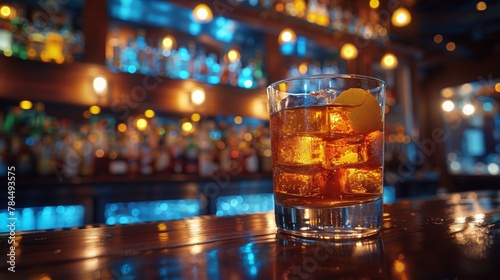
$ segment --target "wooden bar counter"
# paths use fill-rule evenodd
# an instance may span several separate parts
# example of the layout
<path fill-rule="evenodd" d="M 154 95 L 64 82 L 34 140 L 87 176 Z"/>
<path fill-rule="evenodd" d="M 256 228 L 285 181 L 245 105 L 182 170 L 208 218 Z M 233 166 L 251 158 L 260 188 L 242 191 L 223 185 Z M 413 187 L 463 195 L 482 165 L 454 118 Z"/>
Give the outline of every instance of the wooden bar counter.
<path fill-rule="evenodd" d="M 15 243 L 9 244 L 11 233 L 0 236 L 0 249 L 2 257 L 0 264 L 0 279 L 164 279 L 460 279 L 500 279 L 500 191 L 480 191 L 474 192 L 456 193 L 425 199 L 405 200 L 384 206 L 384 224 L 381 234 L 372 238 L 344 242 L 322 241 L 299 241 L 277 232 L 273 212 L 231 217 L 202 216 L 185 220 L 117 226 L 94 225 L 83 228 L 35 232 L 15 232 Z M 12 258 L 11 246 L 15 246 L 15 257 Z"/>

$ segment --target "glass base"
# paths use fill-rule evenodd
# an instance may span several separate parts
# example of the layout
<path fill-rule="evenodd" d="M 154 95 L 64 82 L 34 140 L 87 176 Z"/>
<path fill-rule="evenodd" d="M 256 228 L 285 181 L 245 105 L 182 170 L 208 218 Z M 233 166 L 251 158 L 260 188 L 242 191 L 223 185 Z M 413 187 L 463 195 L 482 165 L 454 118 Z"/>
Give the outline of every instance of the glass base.
<path fill-rule="evenodd" d="M 325 208 L 289 207 L 281 205 L 279 202 L 275 202 L 275 213 L 276 223 L 280 232 L 303 238 L 322 239 L 347 239 L 368 237 L 376 234 L 380 232 L 382 224 L 382 206 L 383 208 L 382 196 L 371 201 L 345 206 Z"/>

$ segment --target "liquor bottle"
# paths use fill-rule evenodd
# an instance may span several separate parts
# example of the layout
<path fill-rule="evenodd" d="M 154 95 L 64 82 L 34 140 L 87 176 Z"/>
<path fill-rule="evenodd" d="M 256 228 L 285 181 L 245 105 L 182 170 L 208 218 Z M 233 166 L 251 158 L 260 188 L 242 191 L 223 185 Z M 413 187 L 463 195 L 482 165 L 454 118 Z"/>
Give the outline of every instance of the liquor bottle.
<path fill-rule="evenodd" d="M 13 35 L 10 28 L 10 22 L 1 18 L 0 19 L 0 52 L 6 52 L 8 53 L 12 51 L 12 47 Z"/>
<path fill-rule="evenodd" d="M 300 76 L 300 74 L 298 66 L 296 63 L 292 63 L 292 64 L 289 69 L 288 69 L 286 78 L 291 78 Z"/>
<path fill-rule="evenodd" d="M 305 17 L 307 6 L 306 1 L 302 0 L 294 0 L 293 3 L 293 5 L 295 9 L 295 13 L 296 13 L 294 16 L 301 19 Z"/>
<path fill-rule="evenodd" d="M 49 135 L 45 135 L 39 145 L 37 152 L 37 159 L 36 168 L 38 176 L 47 176 L 52 174 L 53 168 L 52 170 L 53 152 L 53 145 L 51 137 Z"/>
<path fill-rule="evenodd" d="M 188 47 L 182 46 L 178 49 L 177 56 L 178 54 L 178 60 L 176 63 L 176 67 L 178 66 L 178 77 L 182 79 L 186 79 L 190 78 L 191 75 L 190 70 L 190 66 L 191 56 L 187 48 Z"/>
<path fill-rule="evenodd" d="M 110 38 L 108 42 L 108 43 L 111 48 L 111 53 L 109 56 L 108 65 L 111 69 L 115 69 L 116 70 L 120 69 L 121 63 L 120 56 L 121 58 L 121 53 L 122 49 L 121 44 L 119 37 L 119 29 L 114 27 L 111 31 Z"/>
<path fill-rule="evenodd" d="M 123 139 L 124 139 L 127 150 L 127 157 L 128 173 L 132 175 L 139 173 L 140 169 L 140 133 L 136 130 L 134 128 L 133 122 L 133 118 L 130 118 L 128 127 L 129 127 L 127 133 L 123 135 Z"/>
<path fill-rule="evenodd" d="M 76 133 L 72 128 L 65 136 L 63 142 L 63 164 L 62 169 L 64 176 L 68 178 L 72 178 L 78 176 L 81 169 L 81 142 L 77 140 Z"/>
<path fill-rule="evenodd" d="M 41 58 L 42 51 L 44 51 L 45 45 L 45 37 L 43 33 L 43 27 L 45 26 L 45 22 L 39 17 L 33 18 L 32 30 L 28 37 L 28 59 L 33 60 L 40 60 Z"/>
<path fill-rule="evenodd" d="M 85 37 L 82 31 L 78 30 L 73 33 L 73 38 L 71 47 L 74 60 L 77 61 L 83 61 L 85 53 Z"/>
<path fill-rule="evenodd" d="M 334 30 L 342 31 L 344 30 L 343 13 L 342 9 L 338 4 L 334 3 L 331 5 L 330 12 L 330 17 L 331 25 Z"/>
<path fill-rule="evenodd" d="M 169 138 L 168 143 L 171 160 L 171 168 L 172 172 L 177 173 L 182 173 L 184 166 L 183 158 L 184 154 L 184 146 L 183 139 L 179 135 L 179 129 L 175 126 L 169 133 Z"/>
<path fill-rule="evenodd" d="M 154 167 L 156 173 L 164 173 L 168 172 L 168 167 L 169 169 L 171 158 L 170 160 L 170 155 L 168 150 L 167 141 L 167 136 L 165 135 L 165 136 L 160 138 L 158 148 L 155 159 L 154 163 Z"/>
<path fill-rule="evenodd" d="M 254 173 L 259 171 L 259 160 L 258 153 L 256 149 L 253 145 L 250 145 L 245 159 L 245 168 L 246 172 L 250 173 Z"/>
<path fill-rule="evenodd" d="M 166 53 L 166 75 L 171 78 L 179 78 L 180 64 L 180 58 L 177 50 L 176 49 L 172 49 Z"/>
<path fill-rule="evenodd" d="M 218 84 L 221 82 L 220 75 L 220 71 L 221 69 L 217 59 L 217 55 L 214 53 L 210 53 L 206 59 L 207 75 L 207 82 L 211 84 Z"/>
<path fill-rule="evenodd" d="M 134 46 L 134 52 L 135 52 L 137 56 L 137 60 L 139 68 L 138 67 L 138 72 L 145 75 L 149 74 L 149 65 L 146 50 L 148 46 L 147 45 L 145 36 L 144 31 L 139 31 L 139 33 L 137 37 L 136 38 L 136 42 Z"/>
<path fill-rule="evenodd" d="M 308 4 L 306 14 L 306 20 L 309 22 L 313 23 L 317 23 L 318 17 L 318 5 L 317 0 L 310 0 Z"/>
<path fill-rule="evenodd" d="M 229 84 L 236 86 L 238 85 L 238 77 L 240 76 L 242 68 L 241 60 L 238 58 L 234 59 L 232 59 L 228 60 L 228 67 L 229 75 L 228 80 L 229 78 Z"/>
<path fill-rule="evenodd" d="M 189 41 L 187 45 L 187 48 L 189 56 L 189 62 L 188 60 L 189 65 L 188 67 L 189 77 L 194 78 L 195 68 L 195 59 L 197 55 L 197 50 L 196 43 L 193 41 Z"/>
<path fill-rule="evenodd" d="M 27 143 L 27 137 L 22 137 L 18 135 L 14 134 L 11 138 L 12 144 L 11 144 L 14 161 L 14 165 L 16 166 L 16 174 L 23 176 L 35 176 L 35 167 L 36 161 L 35 156 L 31 148 Z"/>
<path fill-rule="evenodd" d="M 109 165 L 110 157 L 109 159 L 110 145 L 110 141 L 109 139 L 114 137 L 114 134 L 106 132 L 105 125 L 100 121 L 90 123 L 90 127 L 89 136 L 92 140 L 93 147 L 94 153 L 93 151 L 94 159 L 93 158 L 94 169 L 93 174 L 97 176 L 109 174 Z"/>
<path fill-rule="evenodd" d="M 63 49 L 64 41 L 63 37 L 55 27 L 56 23 L 54 18 L 50 18 L 47 22 L 47 27 L 45 31 L 45 49 L 42 53 L 42 61 L 48 62 L 52 61 L 58 63 L 63 63 L 64 61 Z"/>
<path fill-rule="evenodd" d="M 63 53 L 64 61 L 70 63 L 74 61 L 73 51 L 73 47 L 72 46 L 74 38 L 73 29 L 71 24 L 72 20 L 69 14 L 70 13 L 66 13 L 62 15 L 61 23 L 61 27 L 59 31 L 63 38 Z"/>
<path fill-rule="evenodd" d="M 311 61 L 308 66 L 307 69 L 308 69 L 307 74 L 310 75 L 320 75 L 322 71 L 320 66 L 321 66 L 320 62 L 318 61 Z"/>
<path fill-rule="evenodd" d="M 193 78 L 196 80 L 204 82 L 207 81 L 207 57 L 203 48 L 200 48 L 198 51 L 196 56 L 193 61 Z"/>
<path fill-rule="evenodd" d="M 271 0 L 260 0 L 260 5 L 264 8 L 269 9 L 273 6 L 273 2 L 275 1 Z"/>
<path fill-rule="evenodd" d="M 82 144 L 81 149 L 81 167 L 80 174 L 83 176 L 90 176 L 94 174 L 94 154 L 95 152 L 92 144 L 85 135 L 82 135 L 80 140 Z"/>
<path fill-rule="evenodd" d="M 336 62 L 334 61 L 325 61 L 323 64 L 322 70 L 322 74 L 338 74 L 339 72 L 339 70 Z"/>
<path fill-rule="evenodd" d="M 28 21 L 25 17 L 25 10 L 21 7 L 18 6 L 16 15 L 12 20 L 10 24 L 12 33 L 13 33 L 13 37 L 11 46 L 12 54 L 13 56 L 18 57 L 22 59 L 27 59 L 28 55 L 26 43 L 28 41 L 26 36 L 25 29 L 28 25 Z"/>
<path fill-rule="evenodd" d="M 186 147 L 184 151 L 184 172 L 186 173 L 193 174 L 197 174 L 199 169 L 198 168 L 198 146 L 195 140 L 191 137 L 188 140 Z"/>
<path fill-rule="evenodd" d="M 260 161 L 260 167 L 262 172 L 271 172 L 272 170 L 271 146 L 270 131 L 269 127 L 261 127 L 258 142 Z"/>
<path fill-rule="evenodd" d="M 295 17 L 297 14 L 296 6 L 294 5 L 294 1 L 292 0 L 286 0 L 281 2 L 284 2 L 285 13 L 288 15 Z"/>
<path fill-rule="evenodd" d="M 330 25 L 330 17 L 327 5 L 328 4 L 323 1 L 321 1 L 318 6 L 316 22 L 318 25 L 325 26 L 325 27 Z"/>
<path fill-rule="evenodd" d="M 347 9 L 343 11 L 343 21 L 344 31 L 345 31 L 350 34 L 354 34 L 353 28 L 352 25 L 352 21 L 353 13 L 348 9 Z"/>
<path fill-rule="evenodd" d="M 128 164 L 126 156 L 127 153 L 126 148 L 124 145 L 115 139 L 114 139 L 110 146 L 109 159 L 110 157 L 108 168 L 110 175 L 122 175 L 127 174 L 128 170 Z"/>
<path fill-rule="evenodd" d="M 141 142 L 140 149 L 140 174 L 143 175 L 150 175 L 152 174 L 154 170 L 154 165 L 153 167 L 154 162 L 153 151 L 149 144 L 147 137 Z"/>
<path fill-rule="evenodd" d="M 242 69 L 238 78 L 238 86 L 244 88 L 253 88 L 257 85 L 254 79 L 255 63 L 253 60 L 250 60 L 248 65 Z"/>
<path fill-rule="evenodd" d="M 256 80 L 257 86 L 262 88 L 266 86 L 267 85 L 267 81 L 263 68 L 263 56 L 261 51 L 257 51 L 256 53 L 255 62 L 255 68 L 253 74 L 255 82 Z"/>
<path fill-rule="evenodd" d="M 162 41 L 164 40 L 158 38 L 157 47 L 153 49 L 154 55 L 154 65 L 155 71 L 158 75 L 163 76 L 167 76 L 167 56 L 170 56 L 171 52 L 170 50 L 164 49 Z"/>
<path fill-rule="evenodd" d="M 129 73 L 135 73 L 138 71 L 139 67 L 138 59 L 137 54 L 134 49 L 134 42 L 132 38 L 133 37 L 129 37 L 128 36 L 126 45 L 121 54 L 121 71 Z"/>
<path fill-rule="evenodd" d="M 233 173 L 234 172 L 239 172 L 241 167 L 238 161 L 240 154 L 237 146 L 239 142 L 236 134 L 235 127 L 231 125 L 221 127 L 224 132 L 224 136 L 221 140 L 225 143 L 220 147 L 219 156 L 220 169 L 224 171 Z"/>
<path fill-rule="evenodd" d="M 36 137 L 41 138 L 44 133 L 45 129 L 45 122 L 47 117 L 45 111 L 45 106 L 42 102 L 37 102 L 34 107 L 34 112 L 31 125 L 32 127 L 31 131 L 31 135 Z"/>
<path fill-rule="evenodd" d="M 199 150 L 198 159 L 198 166 L 199 174 L 205 176 L 212 174 L 215 170 L 213 155 L 213 143 L 210 137 L 210 129 L 213 124 L 212 122 L 203 121 L 200 126 L 200 130 L 197 136 L 197 141 Z"/>

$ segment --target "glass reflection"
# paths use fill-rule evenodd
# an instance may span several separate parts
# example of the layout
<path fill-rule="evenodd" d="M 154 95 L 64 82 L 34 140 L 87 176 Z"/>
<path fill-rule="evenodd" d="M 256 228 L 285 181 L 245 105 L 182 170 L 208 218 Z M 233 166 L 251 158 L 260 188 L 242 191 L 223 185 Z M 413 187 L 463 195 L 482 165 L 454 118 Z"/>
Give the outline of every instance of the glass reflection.
<path fill-rule="evenodd" d="M 461 246 L 464 257 L 470 259 L 475 260 L 486 259 L 491 252 L 492 247 L 495 243 L 495 235 L 498 234 L 496 228 L 500 227 L 500 212 L 491 212 L 496 206 L 500 202 L 499 198 L 493 198 L 481 196 L 474 192 L 470 192 L 462 197 L 458 194 L 453 195 L 449 200 L 449 204 L 457 204 L 453 209 L 452 216 L 454 220 L 449 226 L 449 231 L 452 235 L 454 241 Z"/>
<path fill-rule="evenodd" d="M 344 279 L 384 279 L 384 263 L 383 242 L 380 236 L 365 239 L 342 242 L 297 239 L 281 233 L 278 233 L 276 237 L 277 241 L 277 256 L 275 268 L 275 279 L 331 279 L 335 278 Z"/>

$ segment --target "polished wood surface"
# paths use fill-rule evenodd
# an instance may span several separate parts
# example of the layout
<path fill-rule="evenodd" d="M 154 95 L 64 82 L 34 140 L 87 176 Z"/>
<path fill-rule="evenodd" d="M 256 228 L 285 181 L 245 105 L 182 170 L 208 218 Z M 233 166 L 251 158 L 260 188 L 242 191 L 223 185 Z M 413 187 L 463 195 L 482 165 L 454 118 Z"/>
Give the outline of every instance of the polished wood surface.
<path fill-rule="evenodd" d="M 79 229 L 25 233 L 16 233 L 16 254 L 15 273 L 8 271 L 9 264 L 4 260 L 0 264 L 0 279 L 498 279 L 500 274 L 500 191 L 458 193 L 426 199 L 407 200 L 384 206 L 384 224 L 381 234 L 372 238 L 347 242 L 299 241 L 277 232 L 273 213 L 228 217 L 207 216 L 178 221 L 162 222 L 120 226 L 90 226 Z M 8 234 L 0 236 L 0 250 L 4 259 L 9 251 Z"/>

